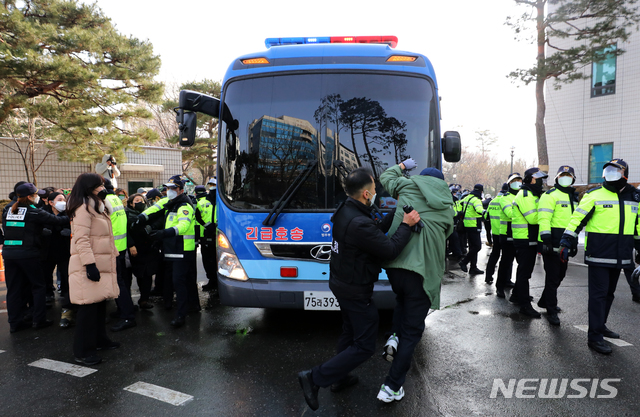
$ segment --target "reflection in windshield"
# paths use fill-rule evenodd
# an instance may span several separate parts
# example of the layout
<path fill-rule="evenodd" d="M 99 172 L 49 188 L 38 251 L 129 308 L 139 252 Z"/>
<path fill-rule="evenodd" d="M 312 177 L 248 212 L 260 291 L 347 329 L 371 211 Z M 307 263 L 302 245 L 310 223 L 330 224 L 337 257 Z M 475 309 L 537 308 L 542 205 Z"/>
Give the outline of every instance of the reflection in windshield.
<path fill-rule="evenodd" d="M 426 80 L 406 77 L 372 75 L 367 77 L 344 74 L 340 77 L 324 74 L 325 80 L 333 81 L 334 91 L 322 94 L 321 83 L 312 83 L 310 79 L 322 75 L 304 76 L 269 77 L 231 83 L 226 94 L 225 101 L 239 121 L 237 140 L 225 140 L 226 151 L 221 161 L 222 177 L 221 190 L 232 205 L 242 209 L 271 209 L 308 165 L 310 161 L 318 160 L 317 166 L 306 179 L 288 205 L 288 209 L 332 209 L 346 198 L 343 186 L 344 178 L 333 163 L 340 160 L 347 172 L 362 165 L 370 168 L 376 181 L 385 169 L 399 163 L 410 155 L 420 161 L 429 161 L 429 145 L 433 140 L 436 123 L 432 122 L 434 112 L 432 87 Z M 396 202 L 380 188 L 377 180 L 380 199 L 378 203 L 382 208 L 392 206 Z M 361 78 L 375 78 L 378 82 L 363 82 Z M 357 92 L 371 94 L 353 95 Z"/>

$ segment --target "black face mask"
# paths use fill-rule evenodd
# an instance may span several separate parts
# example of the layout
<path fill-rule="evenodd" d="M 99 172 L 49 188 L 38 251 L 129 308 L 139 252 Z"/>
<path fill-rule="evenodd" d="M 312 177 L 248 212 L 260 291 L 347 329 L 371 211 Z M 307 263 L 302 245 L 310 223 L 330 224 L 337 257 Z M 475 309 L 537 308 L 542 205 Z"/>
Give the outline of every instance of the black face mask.
<path fill-rule="evenodd" d="M 97 193 L 97 197 L 101 199 L 102 200 L 104 200 L 108 194 L 108 191 L 105 189 L 104 189 Z"/>
<path fill-rule="evenodd" d="M 615 181 L 604 181 L 606 185 L 607 185 L 618 191 L 622 190 L 627 184 L 627 179 L 623 178 L 621 178 Z"/>
<path fill-rule="evenodd" d="M 134 206 L 135 210 L 139 212 L 143 212 L 146 208 L 146 204 L 143 202 L 137 202 L 139 203 L 135 203 Z"/>

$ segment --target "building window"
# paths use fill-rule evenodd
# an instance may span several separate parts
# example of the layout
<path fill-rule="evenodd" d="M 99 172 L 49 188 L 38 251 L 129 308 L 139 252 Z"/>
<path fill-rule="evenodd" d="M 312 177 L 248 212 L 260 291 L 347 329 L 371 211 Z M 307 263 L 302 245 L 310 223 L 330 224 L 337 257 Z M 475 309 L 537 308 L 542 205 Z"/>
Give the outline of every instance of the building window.
<path fill-rule="evenodd" d="M 616 45 L 610 45 L 597 54 L 603 58 L 592 64 L 592 78 L 591 97 L 613 94 L 615 93 L 616 75 Z"/>
<path fill-rule="evenodd" d="M 604 164 L 610 161 L 613 156 L 613 143 L 605 143 L 603 144 L 593 144 L 589 145 L 589 183 L 603 183 L 602 173 Z"/>

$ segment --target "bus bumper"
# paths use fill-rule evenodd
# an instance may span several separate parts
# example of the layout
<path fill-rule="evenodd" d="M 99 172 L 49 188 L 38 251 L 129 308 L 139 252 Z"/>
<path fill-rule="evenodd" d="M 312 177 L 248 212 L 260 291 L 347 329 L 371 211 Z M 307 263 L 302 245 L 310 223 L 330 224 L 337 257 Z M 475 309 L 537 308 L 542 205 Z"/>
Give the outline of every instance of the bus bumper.
<path fill-rule="evenodd" d="M 330 291 L 328 281 L 309 281 L 254 279 L 246 281 L 239 281 L 222 276 L 218 273 L 218 290 L 221 304 L 229 306 L 268 308 L 304 309 L 304 291 Z M 377 281 L 374 286 L 373 301 L 379 309 L 393 309 L 395 305 L 395 297 L 389 281 Z"/>

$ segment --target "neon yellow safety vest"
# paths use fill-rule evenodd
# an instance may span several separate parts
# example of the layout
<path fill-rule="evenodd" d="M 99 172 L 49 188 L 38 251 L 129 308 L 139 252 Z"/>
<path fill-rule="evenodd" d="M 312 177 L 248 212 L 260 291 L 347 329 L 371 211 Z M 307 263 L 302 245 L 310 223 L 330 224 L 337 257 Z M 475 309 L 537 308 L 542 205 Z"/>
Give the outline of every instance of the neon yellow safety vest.
<path fill-rule="evenodd" d="M 586 235 L 585 242 L 585 264 L 590 265 L 617 268 L 633 265 L 633 246 L 640 243 L 640 225 L 638 221 L 638 203 L 635 191 L 619 194 L 611 191 L 602 186 L 591 190 L 585 194 L 573 214 L 565 233 L 577 239 L 579 231 L 585 226 Z"/>
<path fill-rule="evenodd" d="M 212 224 L 214 219 L 214 205 L 208 200 L 206 195 L 198 199 L 196 207 L 200 214 L 203 223 L 199 229 L 199 236 L 204 238 L 204 232 L 206 227 Z"/>
<path fill-rule="evenodd" d="M 145 210 L 142 213 L 146 218 L 148 221 L 150 215 L 158 212 L 164 210 L 164 206 L 169 202 L 169 198 L 168 197 L 164 197 L 156 202 L 151 206 Z"/>
<path fill-rule="evenodd" d="M 545 235 L 551 237 L 554 249 L 558 252 L 560 240 L 564 231 L 568 225 L 574 210 L 574 206 L 577 206 L 577 201 L 571 201 L 571 194 L 555 188 L 552 188 L 540 197 L 538 208 L 539 240 L 540 242 Z"/>
<path fill-rule="evenodd" d="M 503 196 L 499 202 L 500 206 L 500 235 L 507 236 L 507 241 L 513 241 L 511 223 L 512 214 L 513 206 L 513 202 L 515 195 L 510 191 L 505 195 Z"/>
<path fill-rule="evenodd" d="M 121 200 L 114 194 L 108 194 L 105 199 L 110 203 L 112 208 L 111 219 L 115 245 L 118 251 L 122 252 L 127 249 L 127 218 L 124 207 Z"/>
<path fill-rule="evenodd" d="M 196 248 L 195 223 L 195 210 L 191 204 L 186 203 L 178 207 L 167 213 L 165 223 L 165 229 L 174 228 L 176 231 L 176 236 L 163 239 L 163 246 L 165 259 L 172 260 L 178 260 L 184 258 L 185 253 L 194 252 Z"/>
<path fill-rule="evenodd" d="M 539 198 L 533 194 L 530 190 L 520 189 L 513 202 L 513 208 L 511 212 L 512 220 L 511 226 L 514 242 L 514 244 L 528 242 L 529 247 L 537 245 L 539 231 L 537 210 L 538 208 Z"/>
<path fill-rule="evenodd" d="M 491 233 L 495 235 L 500 235 L 500 224 L 501 218 L 500 213 L 501 209 L 500 202 L 504 196 L 499 193 L 489 204 L 485 217 L 490 221 L 491 225 Z"/>
<path fill-rule="evenodd" d="M 464 198 L 460 201 L 461 209 L 463 213 L 464 225 L 465 228 L 474 228 L 481 232 L 481 224 L 477 221 L 482 218 L 482 216 L 484 209 L 481 200 L 474 195 L 470 194 Z"/>

